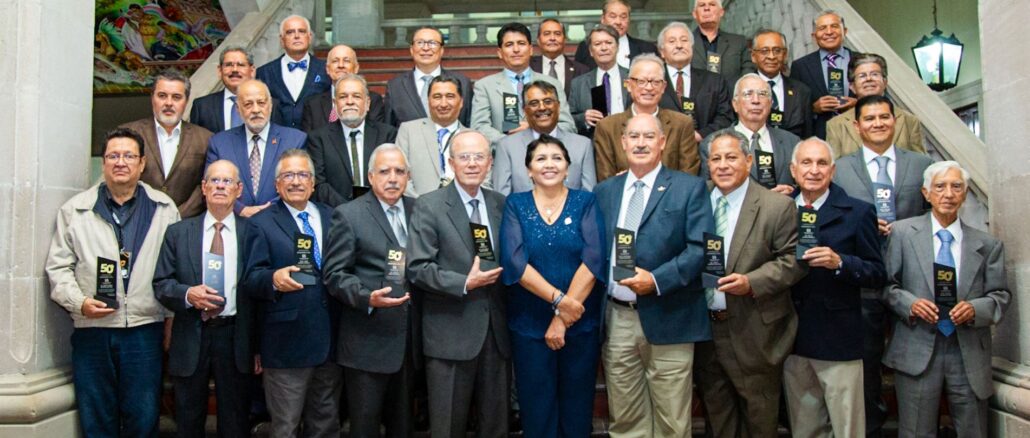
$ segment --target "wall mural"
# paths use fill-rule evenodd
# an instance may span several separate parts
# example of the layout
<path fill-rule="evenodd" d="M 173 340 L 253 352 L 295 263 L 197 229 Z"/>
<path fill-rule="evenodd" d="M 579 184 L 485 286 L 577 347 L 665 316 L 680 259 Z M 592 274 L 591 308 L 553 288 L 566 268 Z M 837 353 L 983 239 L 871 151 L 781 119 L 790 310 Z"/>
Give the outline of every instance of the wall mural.
<path fill-rule="evenodd" d="M 94 64 L 94 95 L 107 95 L 145 93 L 152 84 L 151 75 L 167 68 L 175 68 L 190 76 L 231 31 L 217 0 L 96 0 L 96 14 Z"/>

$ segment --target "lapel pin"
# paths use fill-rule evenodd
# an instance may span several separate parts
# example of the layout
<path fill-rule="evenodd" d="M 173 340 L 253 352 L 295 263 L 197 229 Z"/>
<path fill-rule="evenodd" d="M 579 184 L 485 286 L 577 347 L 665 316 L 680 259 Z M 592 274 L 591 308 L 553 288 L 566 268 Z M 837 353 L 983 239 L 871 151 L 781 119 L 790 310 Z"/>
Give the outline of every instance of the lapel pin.
<path fill-rule="evenodd" d="M 794 94 L 793 90 L 787 90 L 788 95 L 793 96 Z"/>
<path fill-rule="evenodd" d="M 278 141 L 278 139 L 277 138 L 273 138 L 271 141 L 272 146 L 273 145 L 277 145 Z"/>
<path fill-rule="evenodd" d="M 566 217 L 564 221 L 564 224 L 567 225 L 571 225 L 572 222 L 571 217 Z"/>
<path fill-rule="evenodd" d="M 662 192 L 666 190 L 666 187 L 664 186 L 660 186 L 657 188 L 658 192 Z"/>
<path fill-rule="evenodd" d="M 321 79 L 320 75 L 316 75 L 315 79 L 314 80 L 315 84 L 316 83 L 320 82 Z"/>

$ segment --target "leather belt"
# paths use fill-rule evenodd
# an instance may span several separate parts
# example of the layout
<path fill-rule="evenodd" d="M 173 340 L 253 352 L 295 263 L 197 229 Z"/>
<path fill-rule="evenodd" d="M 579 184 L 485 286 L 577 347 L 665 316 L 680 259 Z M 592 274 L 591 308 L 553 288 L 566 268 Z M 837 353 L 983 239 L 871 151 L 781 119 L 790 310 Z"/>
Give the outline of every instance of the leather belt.
<path fill-rule="evenodd" d="M 234 314 L 233 316 L 215 317 L 202 322 L 203 327 L 212 328 L 224 327 L 232 325 L 235 323 L 236 316 Z"/>
<path fill-rule="evenodd" d="M 724 321 L 728 319 L 730 314 L 725 310 L 710 310 L 709 313 L 710 319 L 713 321 Z"/>
<path fill-rule="evenodd" d="M 620 300 L 612 296 L 609 296 L 609 301 L 618 305 L 634 310 L 638 310 L 638 303 L 634 301 L 634 302 Z"/>

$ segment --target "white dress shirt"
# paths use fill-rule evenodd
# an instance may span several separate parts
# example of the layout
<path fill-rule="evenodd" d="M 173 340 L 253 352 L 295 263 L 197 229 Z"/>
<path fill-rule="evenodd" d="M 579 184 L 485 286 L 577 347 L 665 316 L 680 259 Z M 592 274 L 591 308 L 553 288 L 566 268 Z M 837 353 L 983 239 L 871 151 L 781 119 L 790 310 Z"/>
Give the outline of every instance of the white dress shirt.
<path fill-rule="evenodd" d="M 264 160 L 267 140 L 268 140 L 270 128 L 270 122 L 257 134 L 260 137 L 258 141 L 258 149 L 262 164 L 262 169 L 264 166 Z M 252 138 L 255 134 L 248 129 L 244 129 L 246 140 L 247 148 L 245 152 L 247 157 L 249 158 L 253 145 Z M 241 171 L 249 171 L 249 169 L 241 169 Z"/>
<path fill-rule="evenodd" d="M 219 316 L 231 316 L 236 314 L 237 275 L 238 249 L 236 222 L 234 213 L 230 213 L 227 217 L 222 220 L 223 227 L 221 233 L 223 244 L 223 273 L 224 277 L 223 282 L 225 298 L 223 309 Z M 215 235 L 214 225 L 217 220 L 207 211 L 203 220 L 203 232 L 201 257 L 203 261 L 203 254 L 209 252 Z"/>
<path fill-rule="evenodd" d="M 784 99 L 784 79 L 782 74 L 778 74 L 775 78 L 770 78 L 766 76 L 759 71 L 758 74 L 762 80 L 767 81 L 765 82 L 771 81 L 775 82 L 772 87 L 772 92 L 776 97 L 777 100 L 775 101 L 779 103 L 779 108 L 773 108 L 773 110 L 780 109 L 778 110 L 783 111 Z"/>
<path fill-rule="evenodd" d="M 298 62 L 307 61 L 309 71 L 312 68 L 310 55 L 306 53 L 303 59 L 295 61 L 289 56 L 285 55 L 281 57 L 281 69 L 283 81 L 294 100 L 296 102 L 301 93 L 307 76 L 308 70 L 297 68 L 290 72 L 288 66 L 289 62 Z"/>
<path fill-rule="evenodd" d="M 313 203 L 308 201 L 303 211 L 309 214 L 308 220 L 315 233 L 314 239 L 320 251 L 323 261 L 325 260 L 325 250 L 321 218 L 318 210 Z M 295 222 L 299 231 L 304 232 L 303 222 L 298 216 L 301 212 L 285 202 L 283 203 L 287 208 Z"/>
<path fill-rule="evenodd" d="M 426 94 L 425 90 L 423 90 L 423 81 L 421 77 L 428 76 L 432 79 L 440 75 L 442 71 L 441 67 L 437 66 L 435 70 L 427 74 L 423 72 L 417 68 L 413 69 L 414 82 L 419 95 L 421 96 Z"/>
<path fill-rule="evenodd" d="M 157 139 L 162 161 L 163 173 L 166 178 L 168 177 L 178 151 L 181 135 L 182 121 L 179 122 L 169 135 L 159 122 L 155 119 L 155 123 Z"/>
<path fill-rule="evenodd" d="M 541 57 L 541 74 L 549 76 L 551 62 L 555 61 L 555 69 L 558 82 L 564 86 L 565 82 L 565 72 L 566 68 L 565 63 L 565 56 L 561 55 L 553 59 L 549 58 L 543 54 Z"/>
<path fill-rule="evenodd" d="M 873 183 L 877 182 L 877 177 L 879 166 L 875 160 L 879 155 L 874 151 L 863 145 L 862 151 L 863 155 L 863 160 L 865 161 L 870 178 Z M 897 184 L 896 173 L 896 157 L 895 146 L 892 144 L 882 155 L 888 158 L 887 169 L 888 176 L 890 177 L 892 184 Z"/>
<path fill-rule="evenodd" d="M 943 227 L 932 213 L 930 214 L 931 224 L 931 230 L 933 234 L 933 253 L 931 257 L 935 262 L 938 253 L 941 249 L 942 243 L 936 233 L 942 229 L 946 229 L 953 235 L 953 240 L 950 245 L 950 251 L 955 262 L 955 284 L 959 285 L 959 277 L 961 262 L 961 248 L 963 237 L 963 233 L 960 221 L 958 218 L 947 227 Z"/>
<path fill-rule="evenodd" d="M 232 99 L 236 95 L 227 89 L 223 89 L 223 130 L 231 129 L 233 106 L 234 103 Z M 241 120 L 242 122 L 242 116 L 240 116 Z"/>
<path fill-rule="evenodd" d="M 634 185 L 638 180 L 643 182 L 644 186 L 641 188 L 643 195 L 643 206 L 646 208 L 648 202 L 658 174 L 662 168 L 661 162 L 657 167 L 638 179 L 632 171 L 627 171 L 623 191 L 617 222 L 620 227 L 625 227 L 625 217 L 628 206 L 634 192 Z M 613 297 L 619 300 L 629 302 L 637 302 L 637 295 L 630 288 L 618 284 L 618 282 L 612 281 L 609 284 L 609 294 Z M 615 258 L 612 256 L 609 268 L 609 278 L 612 278 L 612 272 L 615 265 Z M 612 244 L 614 255 L 614 240 Z"/>
<path fill-rule="evenodd" d="M 618 41 L 618 49 L 616 57 L 617 64 L 620 66 L 628 69 L 630 66 L 630 53 L 629 40 L 627 35 L 621 35 Z"/>
<path fill-rule="evenodd" d="M 364 160 L 364 144 L 363 139 L 365 132 L 365 124 L 364 120 L 359 126 L 352 128 L 344 124 L 341 119 L 340 123 L 343 129 L 344 137 L 344 148 L 346 152 L 348 161 L 350 160 L 351 142 L 350 137 L 351 131 L 357 130 L 358 134 L 356 138 L 358 158 L 357 156 L 358 169 L 351 169 L 358 175 L 360 180 L 364 181 L 367 170 Z"/>
<path fill-rule="evenodd" d="M 728 214 L 726 235 L 722 236 L 723 238 L 724 257 L 728 260 L 729 253 L 731 249 L 732 239 L 746 193 L 749 186 L 749 179 L 745 179 L 743 184 L 725 196 L 728 202 L 727 213 Z M 725 293 L 720 291 L 716 290 L 714 294 L 714 300 L 710 308 L 713 310 L 726 310 L 726 302 Z M 710 199 L 713 215 L 717 208 L 717 202 L 720 197 L 724 196 L 720 189 L 717 188 L 711 191 Z"/>
<path fill-rule="evenodd" d="M 691 84 L 690 65 L 688 64 L 682 69 L 677 69 L 670 65 L 666 65 L 667 73 L 672 82 L 666 85 L 667 87 L 673 89 L 675 92 L 675 85 L 677 81 L 677 77 L 680 72 L 683 72 L 683 80 L 684 84 L 680 94 L 685 98 L 690 98 L 690 88 Z"/>
<path fill-rule="evenodd" d="M 772 153 L 773 151 L 773 147 L 770 132 L 764 124 L 758 131 L 759 137 L 759 149 L 762 151 Z M 748 140 L 747 144 L 750 145 L 751 138 L 755 131 L 752 131 L 741 123 L 738 122 L 734 127 L 736 131 L 744 135 Z"/>
<path fill-rule="evenodd" d="M 615 64 L 610 70 L 605 71 L 597 67 L 595 86 L 603 86 L 603 77 L 605 73 L 609 73 L 609 79 L 611 91 L 611 114 L 617 114 L 625 111 L 625 103 L 623 100 L 623 80 L 620 73 L 619 65 Z"/>
<path fill-rule="evenodd" d="M 829 190 L 828 189 L 814 201 L 811 204 L 813 209 L 818 211 L 828 198 L 829 194 Z M 808 204 L 808 201 L 804 198 L 803 194 L 800 194 L 795 198 L 797 207 L 803 207 Z"/>

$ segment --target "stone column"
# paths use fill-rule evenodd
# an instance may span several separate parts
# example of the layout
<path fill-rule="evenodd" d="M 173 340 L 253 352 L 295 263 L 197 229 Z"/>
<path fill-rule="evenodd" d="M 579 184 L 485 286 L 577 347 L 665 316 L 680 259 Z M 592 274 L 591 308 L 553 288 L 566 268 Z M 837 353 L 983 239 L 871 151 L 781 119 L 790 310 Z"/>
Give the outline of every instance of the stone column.
<path fill-rule="evenodd" d="M 0 436 L 37 437 L 79 437 L 70 370 L 70 346 L 71 320 L 65 311 L 49 299 L 48 283 L 43 271 L 58 208 L 70 197 L 88 186 L 92 90 L 94 3 L 75 0 L 10 0 L 1 2 L 0 57 L 6 61 L 0 67 L 0 100 L 6 103 L 6 113 L 0 119 L 0 190 L 0 265 L 9 273 L 0 277 L 0 288 L 5 299 L 0 300 Z"/>
<path fill-rule="evenodd" d="M 332 37 L 334 45 L 344 43 L 353 47 L 382 46 L 384 40 L 381 25 L 383 20 L 384 6 L 383 0 L 361 0 L 341 1 L 337 0 L 332 3 L 333 31 Z"/>

